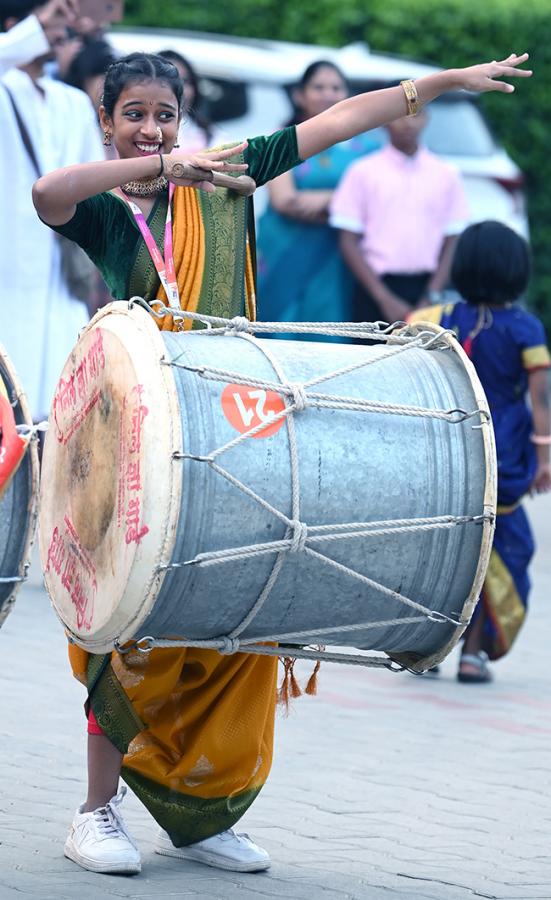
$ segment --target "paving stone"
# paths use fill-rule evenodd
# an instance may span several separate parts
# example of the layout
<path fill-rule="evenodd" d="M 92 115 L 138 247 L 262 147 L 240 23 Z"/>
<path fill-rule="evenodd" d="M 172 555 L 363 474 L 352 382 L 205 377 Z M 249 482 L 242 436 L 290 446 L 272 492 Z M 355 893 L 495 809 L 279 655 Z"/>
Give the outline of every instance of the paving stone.
<path fill-rule="evenodd" d="M 409 675 L 324 665 L 320 673 L 318 698 L 303 697 L 277 722 L 275 759 L 271 778 L 241 824 L 273 855 L 270 872 L 243 876 L 156 856 L 152 850 L 156 825 L 130 791 L 125 805 L 127 820 L 143 851 L 143 872 L 136 878 L 97 876 L 79 869 L 61 855 L 66 829 L 85 792 L 85 750 L 84 691 L 69 675 L 65 638 L 42 587 L 40 571 L 36 565 L 0 635 L 0 692 L 2 708 L 0 723 L 0 900 L 96 900 L 178 898 L 200 900 L 239 900 L 283 897 L 287 900 L 466 900 L 551 900 L 551 774 L 550 757 L 551 715 L 547 667 L 551 614 L 548 596 L 551 577 L 551 497 L 530 504 L 540 550 L 532 570 L 534 586 L 530 616 L 513 652 L 495 666 L 496 681 L 484 686 L 459 685 L 455 679 L 457 651 L 443 664 L 440 678 L 416 678 Z M 312 667 L 302 663 L 296 668 L 302 684 Z"/>

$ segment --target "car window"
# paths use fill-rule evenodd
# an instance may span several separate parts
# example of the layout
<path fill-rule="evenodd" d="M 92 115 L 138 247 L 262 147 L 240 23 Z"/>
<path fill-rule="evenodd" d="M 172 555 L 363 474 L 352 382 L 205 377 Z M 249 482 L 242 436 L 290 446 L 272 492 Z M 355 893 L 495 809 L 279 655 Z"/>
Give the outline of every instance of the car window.
<path fill-rule="evenodd" d="M 244 82 L 202 76 L 199 81 L 202 99 L 201 110 L 208 120 L 216 124 L 222 122 L 240 118 L 248 112 L 247 87 Z"/>
<path fill-rule="evenodd" d="M 440 155 L 480 157 L 490 155 L 495 152 L 495 144 L 488 127 L 479 109 L 469 100 L 444 100 L 435 101 L 429 108 L 429 120 L 424 136 L 424 140 L 429 149 Z"/>

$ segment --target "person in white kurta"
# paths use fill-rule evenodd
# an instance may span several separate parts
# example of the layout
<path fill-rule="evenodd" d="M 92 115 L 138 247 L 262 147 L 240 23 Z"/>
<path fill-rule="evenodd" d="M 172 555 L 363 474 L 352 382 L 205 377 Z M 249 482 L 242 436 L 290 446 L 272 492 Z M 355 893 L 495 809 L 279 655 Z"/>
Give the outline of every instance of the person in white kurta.
<path fill-rule="evenodd" d="M 36 16 L 30 16 L 5 34 L 0 35 L 0 116 L 2 136 L 0 147 L 0 328 L 0 343 L 5 346 L 26 392 L 35 421 L 47 416 L 58 378 L 81 328 L 86 324 L 88 316 L 85 304 L 72 296 L 62 274 L 60 246 L 53 232 L 39 221 L 32 203 L 31 190 L 37 175 L 25 149 L 9 97 L 3 85 L 9 87 L 32 142 L 42 174 L 70 164 L 101 160 L 104 156 L 93 109 L 88 98 L 83 92 L 46 77 L 38 77 L 35 82 L 27 72 L 12 66 L 28 64 L 50 48 Z"/>

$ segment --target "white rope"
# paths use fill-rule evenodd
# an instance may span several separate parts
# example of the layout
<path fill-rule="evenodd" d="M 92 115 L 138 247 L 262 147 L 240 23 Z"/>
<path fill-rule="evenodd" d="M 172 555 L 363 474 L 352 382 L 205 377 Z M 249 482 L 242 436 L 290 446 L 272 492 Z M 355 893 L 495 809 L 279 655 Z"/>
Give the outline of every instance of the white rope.
<path fill-rule="evenodd" d="M 358 537 L 376 537 L 402 533 L 447 529 L 466 523 L 481 524 L 490 520 L 490 515 L 455 517 L 447 516 L 435 521 L 430 519 L 415 518 L 410 520 L 396 520 L 403 523 L 398 527 L 372 527 L 385 524 L 380 522 L 361 523 L 361 527 L 354 525 L 358 530 L 341 530 L 349 527 L 344 525 L 309 526 L 299 521 L 289 521 L 289 526 L 293 528 L 292 536 L 278 540 L 198 554 L 194 558 L 183 563 L 176 563 L 161 567 L 162 569 L 192 566 L 204 567 L 277 552 L 298 552 L 306 547 L 309 542 L 329 542 Z M 329 533 L 321 534 L 314 533 L 316 528 L 327 528 Z"/>
<path fill-rule="evenodd" d="M 202 324 L 205 328 L 186 332 L 186 336 L 232 334 L 253 344 L 264 354 L 279 381 L 250 377 L 216 367 L 191 365 L 179 362 L 186 350 L 162 363 L 185 369 L 204 379 L 244 385 L 278 393 L 284 398 L 284 409 L 270 417 L 270 426 L 285 418 L 288 435 L 291 484 L 291 516 L 279 510 L 217 462 L 220 456 L 264 430 L 268 423 L 262 422 L 205 455 L 175 451 L 174 458 L 207 464 L 212 470 L 265 509 L 285 525 L 285 535 L 279 540 L 197 554 L 193 559 L 161 566 L 159 571 L 193 565 L 211 566 L 273 553 L 276 559 L 264 587 L 248 612 L 228 635 L 209 640 L 143 638 L 130 644 L 145 653 L 154 647 L 205 647 L 224 653 L 246 652 L 267 655 L 283 655 L 389 668 L 393 663 L 379 657 L 328 652 L 296 647 L 267 647 L 263 642 L 314 637 L 426 621 L 463 626 L 467 623 L 457 616 L 449 616 L 401 594 L 314 549 L 312 543 L 328 544 L 343 539 L 445 529 L 484 523 L 492 518 L 491 510 L 476 516 L 440 516 L 367 522 L 311 525 L 300 520 L 300 475 L 294 416 L 310 407 L 339 409 L 439 419 L 455 425 L 475 416 L 486 419 L 484 410 L 441 410 L 312 392 L 312 387 L 382 361 L 414 347 L 434 350 L 449 349 L 448 333 L 421 332 L 408 329 L 400 322 L 400 333 L 396 333 L 397 326 L 384 323 L 258 323 L 239 316 L 231 320 L 181 311 L 177 315 L 157 302 L 155 312 L 143 301 L 134 298 L 129 304 L 139 303 L 155 316 L 171 315 L 182 323 L 186 319 Z M 420 614 L 412 617 L 398 617 L 381 621 L 318 629 L 244 640 L 239 638 L 259 614 L 275 584 L 287 553 L 306 554 Z M 287 379 L 279 361 L 271 352 L 269 342 L 258 343 L 254 334 L 285 333 L 338 335 L 387 342 L 387 349 L 370 358 L 319 376 L 301 384 L 292 383 Z"/>
<path fill-rule="evenodd" d="M 223 655 L 230 655 L 240 652 L 251 654 L 321 661 L 376 668 L 383 668 L 394 672 L 403 671 L 406 667 L 393 661 L 387 657 L 356 653 L 323 650 L 293 645 L 284 645 L 270 646 L 266 644 L 251 644 L 228 638 L 214 639 L 209 641 L 178 639 L 173 640 L 148 637 L 123 645 L 115 644 L 115 648 L 122 656 L 134 651 L 146 654 L 153 649 L 172 649 L 192 647 L 202 649 L 214 649 Z"/>
<path fill-rule="evenodd" d="M 298 552 L 304 547 L 307 533 L 306 528 L 300 521 L 300 486 L 298 462 L 298 454 L 294 416 L 288 414 L 286 423 L 287 427 L 291 464 L 292 523 L 289 523 L 288 530 L 292 528 L 292 535 L 291 552 Z M 265 587 L 241 623 L 229 633 L 230 639 L 236 639 L 256 617 L 265 604 L 275 584 L 284 560 L 284 554 L 280 553 L 276 559 L 274 566 Z M 258 344 L 255 339 L 247 334 L 243 334 L 242 339 L 252 341 L 265 355 L 282 383 L 285 381 L 284 373 L 278 361 L 264 345 Z M 285 397 L 286 411 L 293 409 L 298 410 L 298 402 L 290 403 Z"/>
<path fill-rule="evenodd" d="M 136 305 L 140 306 L 155 318 L 161 319 L 169 314 L 178 325 L 186 320 L 204 325 L 204 329 L 186 331 L 187 336 L 200 335 L 234 334 L 239 336 L 245 332 L 251 335 L 277 333 L 311 334 L 345 336 L 381 342 L 399 343 L 409 343 L 412 337 L 423 337 L 426 348 L 438 346 L 442 349 L 448 349 L 446 334 L 455 337 L 454 331 L 446 330 L 436 333 L 432 331 L 419 331 L 417 326 L 411 327 L 404 320 L 391 323 L 380 320 L 373 322 L 294 322 L 264 322 L 252 321 L 244 317 L 236 317 L 229 319 L 181 310 L 175 311 L 155 299 L 150 306 L 142 297 L 133 297 L 127 302 L 130 310 Z"/>
<path fill-rule="evenodd" d="M 45 433 L 49 427 L 48 421 L 42 421 L 32 425 L 24 423 L 16 425 L 16 432 L 23 438 L 29 440 L 36 439 L 39 433 Z"/>

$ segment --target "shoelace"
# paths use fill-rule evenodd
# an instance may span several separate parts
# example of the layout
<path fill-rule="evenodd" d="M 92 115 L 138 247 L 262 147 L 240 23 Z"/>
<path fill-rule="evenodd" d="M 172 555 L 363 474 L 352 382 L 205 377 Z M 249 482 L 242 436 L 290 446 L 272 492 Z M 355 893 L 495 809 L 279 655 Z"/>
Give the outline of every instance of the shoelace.
<path fill-rule="evenodd" d="M 126 792 L 124 788 L 103 807 L 94 811 L 94 816 L 98 829 L 99 833 L 107 837 L 117 836 L 122 833 L 136 850 L 138 846 L 128 831 L 119 809 Z"/>
<path fill-rule="evenodd" d="M 247 833 L 237 833 L 232 827 L 219 834 L 218 836 L 226 840 L 232 839 L 232 838 L 244 843 L 247 842 L 252 843 L 252 841 Z"/>

